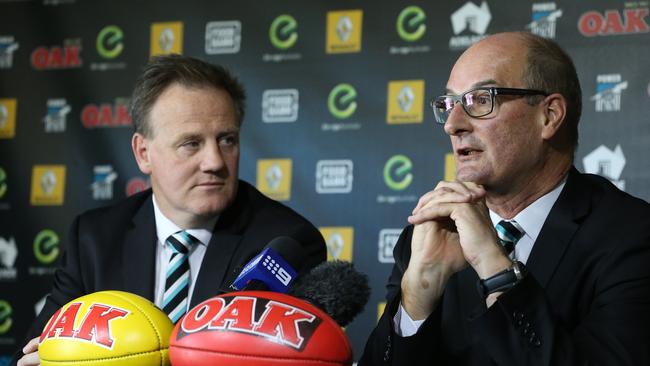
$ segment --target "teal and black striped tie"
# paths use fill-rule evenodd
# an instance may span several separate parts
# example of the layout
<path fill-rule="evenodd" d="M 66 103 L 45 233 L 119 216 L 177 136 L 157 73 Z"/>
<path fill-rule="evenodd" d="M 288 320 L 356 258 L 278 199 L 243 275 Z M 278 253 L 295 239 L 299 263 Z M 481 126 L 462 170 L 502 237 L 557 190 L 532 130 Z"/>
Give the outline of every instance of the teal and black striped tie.
<path fill-rule="evenodd" d="M 200 241 L 185 231 L 180 231 L 168 237 L 165 243 L 174 251 L 167 266 L 165 289 L 162 306 L 163 310 L 169 317 L 174 324 L 187 312 L 190 277 L 189 254 L 193 246 L 199 243 Z"/>
<path fill-rule="evenodd" d="M 507 254 L 511 254 L 514 249 L 516 244 L 519 240 L 524 234 L 523 228 L 514 220 L 510 221 L 502 220 L 497 224 L 495 228 L 497 232 L 498 238 L 500 243 L 504 248 Z"/>

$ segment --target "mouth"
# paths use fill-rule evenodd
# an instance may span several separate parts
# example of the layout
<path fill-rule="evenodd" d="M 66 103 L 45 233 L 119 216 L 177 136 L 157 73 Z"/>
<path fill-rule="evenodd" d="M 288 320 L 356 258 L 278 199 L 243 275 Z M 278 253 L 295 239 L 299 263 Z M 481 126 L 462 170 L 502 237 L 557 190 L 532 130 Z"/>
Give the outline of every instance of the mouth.
<path fill-rule="evenodd" d="M 469 147 L 464 147 L 466 148 L 462 148 L 456 149 L 456 155 L 460 158 L 469 158 L 479 154 L 482 153 L 482 150 L 477 149 Z"/>

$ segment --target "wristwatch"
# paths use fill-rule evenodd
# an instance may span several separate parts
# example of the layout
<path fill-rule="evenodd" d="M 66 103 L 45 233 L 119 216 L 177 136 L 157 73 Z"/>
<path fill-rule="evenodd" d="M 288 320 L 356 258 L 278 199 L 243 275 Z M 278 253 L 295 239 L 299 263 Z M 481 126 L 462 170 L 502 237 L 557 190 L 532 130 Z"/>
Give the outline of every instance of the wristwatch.
<path fill-rule="evenodd" d="M 503 292 L 513 287 L 518 283 L 526 276 L 527 272 L 524 264 L 518 261 L 515 261 L 510 268 L 508 268 L 486 279 L 479 279 L 477 283 L 478 290 L 480 295 L 485 298 L 490 294 L 496 292 Z"/>

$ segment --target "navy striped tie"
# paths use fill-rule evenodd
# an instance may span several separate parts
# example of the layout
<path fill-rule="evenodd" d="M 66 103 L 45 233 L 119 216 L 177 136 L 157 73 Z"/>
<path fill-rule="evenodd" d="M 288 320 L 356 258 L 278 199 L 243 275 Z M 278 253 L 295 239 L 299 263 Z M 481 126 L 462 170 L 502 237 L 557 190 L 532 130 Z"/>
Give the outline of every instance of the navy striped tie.
<path fill-rule="evenodd" d="M 498 238 L 500 243 L 504 248 L 507 254 L 512 253 L 516 244 L 523 235 L 524 231 L 518 223 L 514 220 L 510 221 L 502 220 L 497 224 L 495 228 L 497 232 Z"/>
<path fill-rule="evenodd" d="M 180 231 L 167 238 L 166 243 L 173 251 L 173 253 L 168 264 L 166 272 L 166 277 L 165 290 L 163 298 L 163 311 L 169 316 L 174 324 L 186 313 L 188 305 L 188 298 L 190 279 L 189 254 L 192 247 L 200 241 L 185 231 Z"/>

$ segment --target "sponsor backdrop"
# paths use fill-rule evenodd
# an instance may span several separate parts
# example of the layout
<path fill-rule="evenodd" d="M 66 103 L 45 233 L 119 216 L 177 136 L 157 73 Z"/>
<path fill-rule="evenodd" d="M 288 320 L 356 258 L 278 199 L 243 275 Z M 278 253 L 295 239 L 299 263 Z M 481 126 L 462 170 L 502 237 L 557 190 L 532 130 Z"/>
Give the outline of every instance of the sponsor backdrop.
<path fill-rule="evenodd" d="M 180 2 L 39 0 L 35 1 L 0 1 L 0 366 L 18 345 L 49 289 L 73 217 L 84 210 L 110 204 L 148 186 L 147 178 L 138 171 L 130 150 L 131 119 L 126 108 L 134 80 L 150 55 L 176 52 L 229 66 L 246 85 L 249 98 L 242 138 L 241 176 L 267 194 L 302 213 L 320 228 L 328 243 L 329 257 L 353 261 L 358 269 L 369 275 L 373 292 L 366 310 L 346 330 L 353 343 L 357 359 L 383 305 L 384 287 L 393 262 L 392 247 L 418 197 L 442 179 L 454 179 L 454 163 L 447 135 L 435 124 L 427 101 L 443 92 L 452 63 L 464 49 L 487 35 L 507 30 L 526 30 L 557 40 L 574 57 L 583 87 L 584 107 L 576 165 L 580 170 L 603 175 L 629 193 L 650 199 L 649 121 L 650 85 L 649 1 L 565 1 L 549 2 L 490 0 L 482 1 L 286 1 L 264 2 L 244 0 L 234 2 L 198 0 Z"/>

